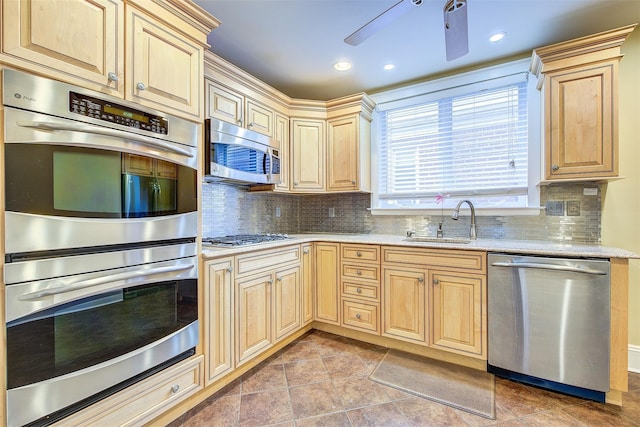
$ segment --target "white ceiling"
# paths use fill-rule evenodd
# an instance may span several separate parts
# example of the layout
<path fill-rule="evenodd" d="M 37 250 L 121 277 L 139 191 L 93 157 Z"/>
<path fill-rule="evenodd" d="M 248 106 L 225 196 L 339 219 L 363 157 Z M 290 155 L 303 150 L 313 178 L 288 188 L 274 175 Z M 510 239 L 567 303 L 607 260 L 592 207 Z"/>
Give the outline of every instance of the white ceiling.
<path fill-rule="evenodd" d="M 445 60 L 443 20 L 442 10 L 446 0 L 426 0 L 356 47 L 343 42 L 345 37 L 400 0 L 193 0 L 223 22 L 207 38 L 213 52 L 287 95 L 295 98 L 327 100 L 363 91 L 371 93 L 410 82 L 423 80 L 439 74 L 514 57 L 528 57 L 534 48 L 640 22 L 640 0 L 468 0 L 469 54 L 451 62 Z M 354 65 L 348 72 L 336 72 L 332 65 L 339 60 L 349 60 Z M 503 41 L 493 44 L 487 38 L 496 31 L 504 31 L 508 35 Z M 397 67 L 390 71 L 383 70 L 383 65 L 392 62 Z"/>

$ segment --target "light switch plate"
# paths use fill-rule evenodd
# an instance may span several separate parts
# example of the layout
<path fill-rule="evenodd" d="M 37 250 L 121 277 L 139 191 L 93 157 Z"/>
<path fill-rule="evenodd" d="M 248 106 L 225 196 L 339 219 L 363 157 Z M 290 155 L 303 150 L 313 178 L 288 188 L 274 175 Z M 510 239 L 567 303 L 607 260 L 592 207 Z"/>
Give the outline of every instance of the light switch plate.
<path fill-rule="evenodd" d="M 563 216 L 564 214 L 564 202 L 562 201 L 547 201 L 545 207 L 545 214 L 548 216 Z"/>

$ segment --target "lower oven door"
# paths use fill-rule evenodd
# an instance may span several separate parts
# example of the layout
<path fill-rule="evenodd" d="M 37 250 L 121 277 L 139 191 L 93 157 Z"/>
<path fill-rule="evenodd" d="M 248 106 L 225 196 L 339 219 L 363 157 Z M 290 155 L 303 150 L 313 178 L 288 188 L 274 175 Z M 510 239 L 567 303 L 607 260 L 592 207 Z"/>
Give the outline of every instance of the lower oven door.
<path fill-rule="evenodd" d="M 152 248 L 7 264 L 7 277 L 16 278 L 21 270 L 27 276 L 39 271 L 72 271 L 84 265 L 105 266 L 123 257 L 134 261 L 132 266 L 76 274 L 69 276 L 33 280 L 7 285 L 7 319 L 7 417 L 9 426 L 20 426 L 36 421 L 36 425 L 49 423 L 119 390 L 191 354 L 198 341 L 197 302 L 197 256 L 135 264 L 137 260 L 144 260 L 185 252 L 182 244 L 174 248 Z M 29 305 L 36 309 L 24 309 Z"/>

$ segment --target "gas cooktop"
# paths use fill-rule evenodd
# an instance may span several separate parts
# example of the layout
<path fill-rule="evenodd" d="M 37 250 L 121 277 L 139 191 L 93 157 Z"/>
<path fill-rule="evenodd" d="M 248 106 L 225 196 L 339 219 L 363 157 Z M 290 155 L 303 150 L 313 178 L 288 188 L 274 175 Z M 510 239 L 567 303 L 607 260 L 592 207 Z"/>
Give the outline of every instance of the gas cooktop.
<path fill-rule="evenodd" d="M 203 245 L 218 246 L 223 246 L 227 247 L 232 246 L 239 246 L 255 244 L 274 241 L 284 240 L 289 238 L 287 234 L 242 234 L 238 235 L 233 235 L 217 237 L 206 237 L 202 239 Z"/>

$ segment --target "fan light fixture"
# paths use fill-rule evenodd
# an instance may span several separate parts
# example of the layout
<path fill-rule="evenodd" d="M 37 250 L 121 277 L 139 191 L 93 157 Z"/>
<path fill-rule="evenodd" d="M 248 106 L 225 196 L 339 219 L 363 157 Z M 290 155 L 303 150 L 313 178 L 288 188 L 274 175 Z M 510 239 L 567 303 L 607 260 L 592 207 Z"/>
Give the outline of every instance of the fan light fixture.
<path fill-rule="evenodd" d="M 338 71 L 346 71 L 350 69 L 352 65 L 351 64 L 350 62 L 346 61 L 340 61 L 334 64 L 334 69 L 336 69 Z"/>
<path fill-rule="evenodd" d="M 395 65 L 390 63 L 383 66 L 384 70 L 391 70 L 395 68 Z"/>

